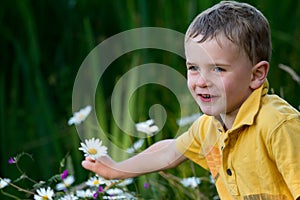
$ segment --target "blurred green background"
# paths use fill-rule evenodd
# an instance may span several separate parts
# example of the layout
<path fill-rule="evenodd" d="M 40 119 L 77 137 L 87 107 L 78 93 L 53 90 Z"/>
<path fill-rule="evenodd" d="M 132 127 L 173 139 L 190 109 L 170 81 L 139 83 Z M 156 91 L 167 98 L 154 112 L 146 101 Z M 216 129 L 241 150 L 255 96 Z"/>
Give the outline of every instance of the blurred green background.
<path fill-rule="evenodd" d="M 67 154 L 71 155 L 74 171 L 78 182 L 85 180 L 88 174 L 80 165 L 83 155 L 78 150 L 80 140 L 75 128 L 67 125 L 67 121 L 72 115 L 72 88 L 78 70 L 84 59 L 95 46 L 109 37 L 126 30 L 135 28 L 152 26 L 168 28 L 184 33 L 192 19 L 200 12 L 220 1 L 214 0 L 83 0 L 3 0 L 0 4 L 0 64 L 1 68 L 0 79 L 0 125 L 1 149 L 0 176 L 15 179 L 20 176 L 14 166 L 8 164 L 8 159 L 23 151 L 33 155 L 34 161 L 25 158 L 20 161 L 25 173 L 37 180 L 44 180 L 59 172 L 59 163 Z M 283 97 L 297 109 L 300 103 L 299 84 L 290 74 L 279 68 L 279 64 L 284 64 L 292 68 L 296 73 L 300 74 L 300 1 L 294 0 L 246 0 L 250 3 L 260 9 L 269 20 L 272 29 L 273 51 L 269 80 L 271 91 Z M 110 66 L 104 77 L 99 84 L 97 105 L 103 109 L 99 115 L 105 119 L 103 124 L 105 131 L 110 132 L 116 139 L 122 131 L 117 128 L 111 116 L 110 99 L 114 85 L 119 77 L 135 65 L 140 65 L 150 62 L 161 63 L 173 67 L 181 73 L 185 75 L 185 61 L 169 53 L 156 50 L 141 50 L 124 56 Z M 134 120 L 141 121 L 148 119 L 148 109 L 152 104 L 159 103 L 165 106 L 168 114 L 168 124 L 164 127 L 163 132 L 147 141 L 147 145 L 164 138 L 172 138 L 177 130 L 176 119 L 178 115 L 178 102 L 173 100 L 173 94 L 165 88 L 157 86 L 148 90 L 141 89 L 141 95 L 135 99 L 134 114 Z M 181 177 L 190 173 L 184 171 L 190 168 L 189 162 L 184 169 L 170 172 Z M 176 192 L 166 186 L 165 194 L 161 193 L 160 199 L 164 195 L 175 195 Z M 145 192 L 145 196 L 153 198 L 156 194 Z M 125 138 L 128 145 L 132 138 Z M 160 175 L 157 180 L 163 179 Z"/>

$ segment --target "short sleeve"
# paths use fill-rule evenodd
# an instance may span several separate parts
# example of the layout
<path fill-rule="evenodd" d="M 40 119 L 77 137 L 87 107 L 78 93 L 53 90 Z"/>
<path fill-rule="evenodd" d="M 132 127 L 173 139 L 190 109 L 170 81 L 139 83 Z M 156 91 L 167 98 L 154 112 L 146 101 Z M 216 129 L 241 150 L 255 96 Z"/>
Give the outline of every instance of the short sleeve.
<path fill-rule="evenodd" d="M 291 119 L 287 120 L 280 125 L 275 131 L 270 140 L 270 146 L 273 158 L 275 161 L 277 166 L 294 198 L 300 197 L 300 120 L 299 116 Z"/>
<path fill-rule="evenodd" d="M 196 121 L 195 121 L 188 131 L 179 136 L 176 140 L 176 147 L 180 153 L 181 153 L 187 158 L 191 160 L 206 169 L 208 169 L 204 153 L 202 151 L 202 147 L 200 139 L 200 131 L 201 117 Z"/>

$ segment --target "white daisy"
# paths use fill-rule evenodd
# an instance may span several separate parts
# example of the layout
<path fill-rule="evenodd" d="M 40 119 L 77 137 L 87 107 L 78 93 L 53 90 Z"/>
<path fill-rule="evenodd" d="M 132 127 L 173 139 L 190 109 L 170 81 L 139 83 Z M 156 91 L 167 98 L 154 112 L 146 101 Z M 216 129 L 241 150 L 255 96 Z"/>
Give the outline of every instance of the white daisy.
<path fill-rule="evenodd" d="M 189 187 L 196 188 L 201 182 L 200 178 L 194 177 L 188 177 L 190 178 L 185 178 L 180 181 L 182 184 L 183 185 L 186 187 Z"/>
<path fill-rule="evenodd" d="M 34 199 L 37 200 L 52 200 L 53 195 L 54 197 L 54 192 L 49 186 L 47 189 L 43 188 L 41 188 L 36 191 L 37 193 L 37 195 L 34 195 Z"/>
<path fill-rule="evenodd" d="M 117 186 L 122 187 L 124 187 L 133 183 L 133 178 L 128 178 L 121 181 L 121 182 L 117 184 Z"/>
<path fill-rule="evenodd" d="M 4 179 L 0 178 L 0 189 L 1 189 L 7 186 L 9 182 L 10 184 L 11 180 L 8 178 L 2 178 Z"/>
<path fill-rule="evenodd" d="M 85 140 L 85 143 L 81 143 L 81 147 L 78 149 L 84 152 L 84 156 L 88 156 L 95 160 L 98 158 L 107 154 L 107 147 L 102 145 L 102 141 L 98 139 L 92 138 L 93 139 Z"/>
<path fill-rule="evenodd" d="M 109 186 L 113 184 L 115 184 L 121 181 L 117 179 L 109 179 L 111 180 L 106 180 L 106 185 Z"/>
<path fill-rule="evenodd" d="M 192 123 L 202 115 L 199 113 L 195 113 L 197 114 L 194 114 L 190 116 L 184 117 L 177 120 L 176 121 L 179 127 L 183 127 L 184 126 Z"/>
<path fill-rule="evenodd" d="M 106 193 L 110 195 L 110 196 L 119 195 L 120 195 L 124 193 L 124 191 L 118 188 L 113 188 L 106 190 Z"/>
<path fill-rule="evenodd" d="M 70 175 L 71 176 L 67 176 L 65 179 L 64 178 L 62 183 L 58 183 L 56 186 L 56 190 L 61 191 L 61 190 L 65 190 L 67 188 L 73 183 L 74 183 L 75 179 L 74 176 Z"/>
<path fill-rule="evenodd" d="M 89 189 L 85 190 L 77 190 L 76 192 L 76 196 L 85 198 L 89 197 L 93 197 L 93 196 L 96 191 L 92 191 Z"/>
<path fill-rule="evenodd" d="M 95 177 L 91 177 L 86 183 L 86 185 L 93 187 L 97 187 L 104 184 L 107 185 L 108 185 L 109 182 L 103 178 L 101 177 L 93 176 Z"/>
<path fill-rule="evenodd" d="M 151 119 L 149 120 L 148 120 L 144 122 L 137 123 L 136 126 L 137 131 L 139 131 L 145 133 L 149 135 L 151 135 L 156 132 L 159 131 L 158 125 L 157 127 L 154 123 L 154 121 L 155 120 Z"/>
<path fill-rule="evenodd" d="M 141 148 L 144 143 L 144 139 L 140 139 L 134 143 L 132 147 L 129 148 L 125 151 L 128 153 L 134 153 L 139 149 Z"/>
<path fill-rule="evenodd" d="M 68 194 L 58 199 L 59 200 L 78 200 L 78 197 L 74 196 L 74 194 Z"/>
<path fill-rule="evenodd" d="M 68 122 L 68 125 L 72 125 L 73 124 L 77 125 L 84 121 L 90 113 L 92 109 L 93 108 L 89 105 L 84 108 L 80 110 L 79 111 L 74 113 L 73 117 L 70 118 Z"/>
<path fill-rule="evenodd" d="M 212 175 L 209 176 L 210 180 L 210 183 L 215 184 L 215 181 Z"/>
<path fill-rule="evenodd" d="M 138 200 L 138 198 L 133 196 L 132 194 L 125 192 L 122 193 L 118 195 L 115 195 L 103 196 L 102 199 L 117 200 L 124 199 L 129 200 L 127 199 L 134 200 Z"/>
<path fill-rule="evenodd" d="M 128 199 L 136 199 L 131 196 L 127 195 L 118 195 L 116 196 L 103 196 L 102 198 L 104 199 L 113 200 Z"/>

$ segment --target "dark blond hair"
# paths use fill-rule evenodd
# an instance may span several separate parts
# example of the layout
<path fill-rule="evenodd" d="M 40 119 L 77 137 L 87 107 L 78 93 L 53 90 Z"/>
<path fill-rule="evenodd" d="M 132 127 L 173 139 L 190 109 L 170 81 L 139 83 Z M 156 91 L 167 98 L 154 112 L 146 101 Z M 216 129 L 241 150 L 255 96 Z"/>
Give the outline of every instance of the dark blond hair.
<path fill-rule="evenodd" d="M 205 41 L 208 39 L 217 39 L 218 36 L 223 35 L 229 40 L 240 48 L 245 51 L 251 62 L 255 64 L 261 61 L 270 61 L 272 48 L 271 42 L 270 29 L 268 21 L 261 12 L 252 6 L 246 3 L 241 3 L 233 1 L 223 1 L 200 13 L 193 21 L 189 27 L 186 34 L 187 38 L 194 38 L 200 34 L 202 37 L 200 43 Z"/>

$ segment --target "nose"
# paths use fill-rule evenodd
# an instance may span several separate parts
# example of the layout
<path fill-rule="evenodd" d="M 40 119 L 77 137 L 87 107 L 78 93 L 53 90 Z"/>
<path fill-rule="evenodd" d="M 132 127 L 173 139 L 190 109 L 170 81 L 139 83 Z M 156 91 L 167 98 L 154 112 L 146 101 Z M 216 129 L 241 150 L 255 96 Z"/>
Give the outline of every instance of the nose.
<path fill-rule="evenodd" d="M 207 87 L 207 78 L 204 77 L 204 75 L 199 73 L 196 80 L 196 85 L 199 87 L 203 88 Z"/>

